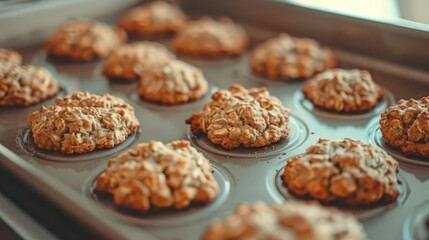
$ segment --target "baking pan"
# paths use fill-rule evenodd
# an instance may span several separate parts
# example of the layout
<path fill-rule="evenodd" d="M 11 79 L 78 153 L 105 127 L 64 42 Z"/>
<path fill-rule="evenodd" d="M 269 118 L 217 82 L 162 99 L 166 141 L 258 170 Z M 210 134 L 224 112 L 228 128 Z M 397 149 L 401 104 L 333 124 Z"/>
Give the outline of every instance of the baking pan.
<path fill-rule="evenodd" d="M 61 208 L 73 217 L 97 231 L 105 231 L 105 236 L 111 238 L 148 239 L 152 238 L 169 239 L 198 239 L 212 219 L 221 218 L 232 212 L 238 203 L 260 200 L 277 204 L 293 197 L 279 185 L 279 174 L 288 159 L 303 152 L 320 138 L 338 139 L 346 137 L 358 139 L 378 145 L 385 148 L 377 130 L 380 113 L 401 98 L 418 98 L 429 94 L 429 74 L 416 67 L 421 65 L 404 64 L 396 61 L 386 61 L 388 54 L 381 59 L 341 47 L 331 45 L 339 59 L 340 67 L 366 69 L 371 72 L 375 81 L 382 86 L 385 96 L 379 107 L 367 113 L 359 115 L 340 115 L 313 109 L 301 94 L 302 81 L 286 82 L 267 80 L 252 73 L 249 68 L 249 52 L 235 59 L 226 58 L 207 60 L 177 57 L 202 69 L 210 85 L 210 91 L 227 88 L 233 83 L 239 83 L 247 87 L 267 87 L 272 95 L 279 97 L 286 107 L 291 109 L 291 135 L 288 140 L 260 149 L 243 149 L 227 151 L 212 145 L 205 138 L 192 135 L 184 121 L 195 111 L 199 111 L 210 98 L 206 97 L 198 101 L 178 106 L 161 106 L 142 101 L 136 95 L 137 83 L 125 84 L 110 82 L 101 74 L 102 62 L 83 64 L 59 64 L 47 60 L 43 47 L 39 42 L 17 49 L 23 54 L 25 62 L 47 67 L 62 87 L 61 97 L 78 89 L 96 93 L 106 92 L 124 99 L 134 107 L 141 126 L 141 131 L 132 136 L 124 143 L 112 149 L 96 151 L 88 154 L 72 156 L 43 151 L 34 146 L 27 125 L 27 116 L 42 105 L 52 104 L 53 99 L 27 108 L 0 109 L 0 165 L 24 181 L 51 201 L 56 208 Z M 149 215 L 141 215 L 120 211 L 112 205 L 111 200 L 93 193 L 94 178 L 106 167 L 108 160 L 139 143 L 157 140 L 167 143 L 179 139 L 187 139 L 209 159 L 214 170 L 214 176 L 221 189 L 219 197 L 210 205 L 195 207 L 176 212 L 172 211 Z M 355 214 L 363 224 L 369 239 L 417 239 L 422 230 L 421 212 L 427 213 L 429 194 L 427 185 L 429 177 L 427 162 L 419 158 L 407 159 L 398 153 L 391 153 L 400 162 L 400 195 L 397 201 L 387 206 L 356 210 L 344 209 Z M 265 19 L 258 24 L 258 19 L 248 20 L 230 9 L 239 9 L 243 1 L 231 1 L 222 9 L 223 2 L 209 11 L 193 1 L 185 1 L 184 8 L 194 15 L 220 15 L 224 12 L 244 26 L 250 34 L 253 45 L 289 29 L 279 29 L 274 21 L 270 27 Z M 317 34 L 313 36 L 310 28 L 299 35 L 317 38 Z M 114 17 L 108 16 L 103 20 L 114 22 Z M 170 47 L 168 39 L 160 41 Z"/>

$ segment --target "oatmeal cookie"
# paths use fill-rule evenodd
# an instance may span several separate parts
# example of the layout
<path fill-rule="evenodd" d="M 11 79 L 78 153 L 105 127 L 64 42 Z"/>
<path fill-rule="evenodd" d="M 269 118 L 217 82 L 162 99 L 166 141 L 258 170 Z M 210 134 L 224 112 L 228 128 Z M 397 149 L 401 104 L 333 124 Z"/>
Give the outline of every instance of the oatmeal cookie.
<path fill-rule="evenodd" d="M 52 77 L 48 71 L 45 68 L 28 65 L 24 66 L 11 64 L 7 63 L 3 66 L 3 62 L 0 62 L 0 106 L 6 106 L 10 107 L 15 106 L 29 106 L 43 101 L 54 96 L 59 92 L 60 88 L 56 81 Z"/>
<path fill-rule="evenodd" d="M 157 141 L 151 141 L 147 143 L 138 144 L 136 148 L 120 155 L 118 158 L 109 161 L 107 168 L 97 177 L 95 191 L 109 194 L 113 196 L 114 203 L 119 206 L 143 212 L 159 209 L 168 208 L 182 209 L 187 207 L 194 203 L 211 203 L 217 196 L 219 192 L 219 188 L 217 183 L 212 174 L 212 169 L 207 159 L 186 141 L 174 141 L 166 145 Z"/>
<path fill-rule="evenodd" d="M 20 65 L 22 61 L 22 58 L 20 54 L 16 51 L 12 49 L 10 49 L 0 48 L 0 68 L 3 68 L 3 64 L 18 65 Z"/>
<path fill-rule="evenodd" d="M 108 57 L 104 65 L 103 72 L 104 75 L 111 79 L 129 81 L 134 81 L 142 77 L 145 72 L 153 66 L 173 57 L 169 52 L 165 46 L 159 43 L 146 41 L 133 43 L 120 46 L 118 49 L 114 50 L 112 54 Z"/>
<path fill-rule="evenodd" d="M 206 134 L 209 140 L 214 144 L 218 144 L 227 149 L 237 148 L 241 146 L 248 147 L 262 147 L 287 138 L 289 134 L 289 130 L 288 123 L 290 115 L 289 109 L 285 108 L 281 102 L 277 97 L 271 96 L 266 88 L 253 88 L 248 90 L 238 84 L 234 84 L 227 90 L 220 90 L 212 95 L 212 102 L 206 104 L 203 111 L 195 113 L 185 122 L 191 125 L 191 130 L 194 135 Z"/>
<path fill-rule="evenodd" d="M 59 28 L 47 42 L 46 45 L 46 49 L 48 54 L 51 58 L 75 62 L 87 62 L 107 57 L 113 50 L 117 48 L 126 41 L 126 34 L 124 30 L 117 28 L 113 28 L 103 23 L 92 20 L 79 20 L 75 19 L 67 22 Z"/>
<path fill-rule="evenodd" d="M 36 145 L 41 149 L 59 151 L 68 154 L 86 153 L 99 149 L 111 148 L 124 142 L 127 137 L 135 133 L 139 129 L 140 125 L 135 115 L 133 107 L 120 98 L 105 94 L 97 95 L 86 92 L 74 92 L 71 96 L 67 96 L 63 98 L 57 98 L 55 103 L 47 107 L 42 106 L 39 111 L 33 112 L 30 116 L 28 122 L 30 128 Z"/>
<path fill-rule="evenodd" d="M 284 185 L 293 193 L 299 196 L 310 197 L 328 204 L 334 202 L 352 206 L 364 206 L 376 204 L 386 204 L 394 201 L 399 195 L 397 175 L 398 169 L 398 163 L 382 149 L 364 143 L 360 141 L 346 138 L 341 140 L 331 140 L 321 139 L 314 145 L 308 148 L 306 152 L 287 161 L 284 173 L 282 177 Z"/>
<path fill-rule="evenodd" d="M 236 56 L 244 52 L 248 44 L 248 36 L 244 29 L 240 25 L 236 24 L 230 19 L 225 17 L 221 18 L 217 21 L 207 17 L 206 17 L 196 21 L 190 22 L 180 29 L 173 40 L 173 46 L 176 51 L 183 54 L 194 56 L 216 57 L 221 56 Z"/>
<path fill-rule="evenodd" d="M 400 149 L 404 154 L 418 156 L 425 158 L 429 158 L 429 96 L 423 97 L 419 100 L 410 99 L 408 100 L 403 99 L 398 101 L 397 105 L 388 108 L 382 113 L 380 121 L 380 128 L 387 145 Z"/>
<path fill-rule="evenodd" d="M 155 2 L 150 2 L 139 7 L 132 9 L 126 13 L 119 22 L 118 26 L 124 29 L 129 35 L 146 36 L 160 35 L 175 32 L 186 22 L 186 16 L 178 6 L 162 1 L 153 1 Z"/>
<path fill-rule="evenodd" d="M 213 222 L 202 236 L 202 240 L 254 239 L 274 239 L 297 240 L 362 240 L 366 239 L 363 227 L 353 215 L 343 213 L 333 208 L 324 207 L 314 203 L 308 203 L 293 201 L 288 201 L 282 204 L 277 204 L 269 205 L 260 201 L 252 205 L 246 204 L 239 204 L 234 213 L 222 220 Z"/>
<path fill-rule="evenodd" d="M 294 80 L 300 78 L 307 78 L 312 76 L 336 65 L 336 60 L 331 50 L 328 48 L 321 47 L 317 41 L 307 38 L 300 38 L 292 37 L 284 33 L 277 37 L 266 41 L 258 45 L 253 51 L 251 57 L 251 69 L 256 73 L 272 79 Z"/>
<path fill-rule="evenodd" d="M 315 106 L 332 111 L 343 113 L 351 113 L 364 112 L 374 108 L 383 96 L 382 88 L 376 84 L 368 71 L 355 69 L 354 70 L 332 69 L 319 74 L 306 82 L 302 90 L 306 98 L 310 100 Z"/>
<path fill-rule="evenodd" d="M 200 98 L 208 92 L 208 82 L 204 77 L 202 71 L 191 65 L 179 60 L 170 60 L 151 69 L 145 77 L 141 78 L 138 90 L 138 94 L 142 99 L 165 104 L 178 104 L 196 100 Z"/>

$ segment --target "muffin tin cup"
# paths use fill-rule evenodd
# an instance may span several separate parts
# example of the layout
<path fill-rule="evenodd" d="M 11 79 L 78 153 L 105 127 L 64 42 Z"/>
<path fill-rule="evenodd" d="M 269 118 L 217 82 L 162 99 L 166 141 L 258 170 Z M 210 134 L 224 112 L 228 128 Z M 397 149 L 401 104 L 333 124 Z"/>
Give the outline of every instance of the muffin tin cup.
<path fill-rule="evenodd" d="M 124 142 L 112 148 L 106 149 L 97 149 L 91 152 L 79 154 L 66 154 L 59 152 L 44 150 L 39 148 L 35 143 L 30 129 L 26 128 L 20 130 L 16 138 L 16 142 L 20 149 L 29 155 L 45 160 L 63 162 L 70 162 L 87 161 L 108 158 L 121 152 L 125 150 L 132 145 L 138 141 L 142 132 L 141 128 L 135 133 L 127 137 Z"/>
<path fill-rule="evenodd" d="M 427 222 L 429 222 L 429 199 L 418 206 L 409 214 L 405 220 L 403 228 L 403 239 L 425 240 L 429 238 L 429 226 Z"/>
<path fill-rule="evenodd" d="M 164 228 L 165 227 L 175 227 L 190 224 L 197 221 L 209 218 L 217 211 L 219 211 L 225 203 L 230 198 L 230 193 L 234 191 L 233 178 L 229 171 L 217 163 L 211 162 L 213 176 L 219 186 L 220 190 L 215 200 L 208 204 L 201 204 L 197 205 L 193 204 L 186 208 L 177 210 L 173 208 L 156 210 L 148 213 L 142 213 L 137 211 L 122 209 L 114 204 L 112 196 L 98 193 L 94 190 L 97 176 L 101 174 L 106 167 L 106 166 L 100 166 L 90 173 L 83 185 L 82 192 L 83 197 L 86 203 L 91 207 L 95 206 L 101 208 L 106 216 L 112 218 L 129 223 L 138 225 L 144 227 Z"/>
<path fill-rule="evenodd" d="M 400 162 L 416 165 L 420 166 L 429 167 L 429 159 L 425 159 L 420 157 L 412 156 L 407 155 L 401 152 L 400 149 L 396 149 L 391 147 L 387 145 L 383 137 L 378 121 L 376 121 L 368 128 L 367 137 L 367 141 L 381 148 L 391 155 L 393 157 Z"/>
<path fill-rule="evenodd" d="M 410 193 L 410 188 L 408 183 L 404 177 L 399 173 L 397 176 L 399 181 L 398 186 L 399 191 L 399 195 L 397 199 L 393 202 L 385 205 L 380 205 L 368 207 L 353 207 L 341 206 L 333 204 L 327 206 L 334 206 L 345 212 L 351 213 L 356 216 L 359 220 L 363 221 L 368 220 L 384 213 L 388 211 L 391 211 L 398 207 L 402 206 L 408 198 Z M 288 200 L 292 200 L 317 201 L 317 200 L 309 198 L 302 198 L 295 195 L 288 190 L 286 186 L 283 185 L 282 177 L 286 163 L 285 161 L 280 163 L 267 174 L 266 185 L 269 191 L 273 198 L 276 202 L 281 203 Z"/>
<path fill-rule="evenodd" d="M 236 149 L 226 149 L 219 145 L 214 144 L 205 136 L 196 136 L 192 134 L 190 127 L 188 127 L 188 131 L 187 135 L 192 144 L 198 148 L 218 155 L 224 156 L 228 158 L 258 158 L 265 159 L 277 155 L 284 154 L 288 154 L 295 149 L 302 145 L 308 137 L 309 133 L 308 127 L 300 118 L 292 115 L 289 119 L 289 126 L 290 130 L 288 138 L 264 147 L 252 148 L 248 148 L 240 147 Z"/>
<path fill-rule="evenodd" d="M 383 94 L 383 99 L 372 109 L 366 112 L 360 113 L 338 113 L 331 111 L 325 110 L 321 108 L 315 107 L 311 101 L 305 98 L 305 97 L 301 90 L 296 91 L 293 96 L 293 103 L 300 111 L 304 111 L 309 112 L 317 116 L 327 118 L 349 120 L 362 120 L 370 118 L 374 116 L 379 115 L 387 108 L 395 104 L 395 99 L 393 95 L 388 89 L 382 88 Z"/>

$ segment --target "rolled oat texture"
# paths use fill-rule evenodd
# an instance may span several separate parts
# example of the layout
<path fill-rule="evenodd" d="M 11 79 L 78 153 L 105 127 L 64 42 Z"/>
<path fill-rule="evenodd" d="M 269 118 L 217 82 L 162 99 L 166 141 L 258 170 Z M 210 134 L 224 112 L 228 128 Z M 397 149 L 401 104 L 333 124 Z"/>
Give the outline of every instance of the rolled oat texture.
<path fill-rule="evenodd" d="M 120 98 L 105 94 L 98 95 L 85 92 L 75 92 L 70 96 L 56 99 L 55 103 L 47 107 L 41 106 L 39 110 L 31 114 L 28 121 L 35 143 L 39 148 L 47 150 L 59 151 L 68 154 L 86 153 L 99 149 L 111 148 L 124 142 L 127 137 L 138 131 L 140 124 L 137 119 L 134 112 L 134 108 Z"/>
<path fill-rule="evenodd" d="M 127 37 L 124 30 L 117 28 L 113 28 L 103 23 L 92 20 L 83 20 L 73 19 L 60 26 L 57 30 L 46 43 L 46 49 L 49 56 L 53 58 L 63 60 L 75 62 L 86 62 L 101 59 L 106 57 L 115 49 L 125 42 Z"/>
<path fill-rule="evenodd" d="M 146 36 L 160 35 L 175 32 L 185 24 L 187 17 L 178 6 L 162 1 L 154 1 L 132 9 L 125 13 L 119 22 L 118 26 L 124 29 L 129 35 Z"/>
<path fill-rule="evenodd" d="M 270 95 L 267 88 L 258 88 L 246 89 L 240 85 L 234 84 L 227 90 L 220 90 L 212 95 L 212 102 L 206 104 L 203 111 L 194 113 L 186 122 L 191 125 L 191 132 L 196 135 L 202 134 L 206 135 L 211 142 L 222 146 L 227 149 L 237 148 L 243 146 L 247 148 L 252 147 L 262 147 L 286 139 L 289 134 L 289 130 L 288 123 L 290 115 L 290 110 L 284 107 L 280 100 L 276 97 Z"/>
<path fill-rule="evenodd" d="M 54 96 L 59 92 L 60 88 L 57 83 L 46 69 L 42 67 L 38 67 L 30 65 L 24 65 L 24 66 L 12 64 L 9 62 L 0 62 L 0 106 L 5 106 L 9 107 L 18 106 L 29 106 L 43 101 Z"/>
<path fill-rule="evenodd" d="M 363 227 L 353 216 L 341 212 L 333 208 L 323 207 L 314 203 L 311 204 L 302 202 L 292 201 L 288 201 L 278 205 L 269 205 L 263 202 L 258 202 L 254 204 L 239 204 L 234 213 L 219 221 L 213 222 L 202 236 L 202 240 L 262 239 L 261 240 L 277 239 L 292 240 L 361 240 L 366 239 Z"/>
<path fill-rule="evenodd" d="M 12 49 L 0 48 L 0 67 L 2 68 L 5 66 L 2 64 L 19 65 L 20 65 L 22 61 L 22 56 L 16 51 Z"/>
<path fill-rule="evenodd" d="M 230 19 L 226 17 L 221 18 L 217 21 L 207 17 L 200 19 L 200 20 L 189 22 L 179 30 L 173 41 L 173 46 L 176 51 L 183 54 L 194 56 L 214 57 L 225 56 L 237 56 L 244 52 L 247 47 L 249 40 L 246 32 L 243 27 L 235 23 Z"/>
<path fill-rule="evenodd" d="M 208 83 L 203 74 L 202 71 L 191 65 L 179 60 L 170 60 L 152 68 L 145 76 L 140 79 L 140 84 L 138 89 L 138 93 L 141 98 L 151 101 L 164 104 L 178 104 L 198 100 L 208 92 Z"/>
<path fill-rule="evenodd" d="M 165 46 L 156 42 L 142 41 L 129 44 L 125 44 L 114 50 L 112 54 L 107 59 L 103 68 L 103 74 L 111 79 L 127 81 L 134 81 L 140 79 L 149 69 L 171 58 L 175 58 L 169 52 Z"/>
<path fill-rule="evenodd" d="M 407 100 L 402 99 L 398 101 L 397 105 L 390 107 L 383 112 L 380 119 L 380 128 L 387 145 L 401 150 L 404 154 L 422 157 L 428 159 L 429 157 L 429 96 L 420 98 L 420 100 L 411 99 Z"/>
<path fill-rule="evenodd" d="M 315 106 L 325 109 L 337 112 L 348 113 L 364 112 L 374 108 L 383 96 L 382 89 L 373 81 L 369 71 L 355 69 L 351 70 L 337 69 L 332 69 L 319 74 L 309 80 L 307 80 L 302 90 L 306 98 L 310 100 Z"/>
<path fill-rule="evenodd" d="M 317 41 L 307 38 L 298 38 L 289 36 L 288 34 L 282 33 L 278 37 L 270 39 L 256 46 L 252 52 L 250 61 L 253 72 L 271 79 L 293 80 L 303 78 L 308 78 L 335 66 L 336 66 L 336 60 L 332 52 L 329 48 L 321 47 Z"/>
<path fill-rule="evenodd" d="M 219 192 L 219 188 L 217 183 L 212 174 L 212 169 L 207 159 L 194 148 L 190 145 L 189 141 L 180 140 L 166 144 L 156 141 L 138 144 L 136 148 L 120 155 L 118 158 L 110 160 L 106 169 L 97 177 L 95 190 L 112 195 L 115 204 L 119 206 L 143 212 L 166 208 L 171 208 L 180 209 L 188 207 L 194 203 L 207 204 L 212 202 L 217 196 Z"/>
<path fill-rule="evenodd" d="M 350 206 L 367 206 L 377 204 L 387 204 L 392 202 L 399 196 L 397 173 L 399 169 L 396 161 L 382 149 L 360 141 L 346 138 L 341 140 L 334 140 L 320 139 L 316 144 L 309 147 L 305 153 L 288 160 L 282 177 L 284 185 L 294 194 L 299 196 L 308 197 L 326 203 L 333 203 L 344 204 Z"/>

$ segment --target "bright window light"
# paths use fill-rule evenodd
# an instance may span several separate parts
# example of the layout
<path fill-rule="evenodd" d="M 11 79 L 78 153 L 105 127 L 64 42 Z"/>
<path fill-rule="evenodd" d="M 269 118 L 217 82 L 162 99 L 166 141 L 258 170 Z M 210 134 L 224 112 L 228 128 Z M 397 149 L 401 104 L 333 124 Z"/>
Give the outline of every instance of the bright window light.
<path fill-rule="evenodd" d="M 333 11 L 338 13 L 350 15 L 358 17 L 382 20 L 391 19 L 396 19 L 400 17 L 398 9 L 396 0 L 282 0 L 295 3 L 299 5 L 320 8 L 318 9 Z"/>

